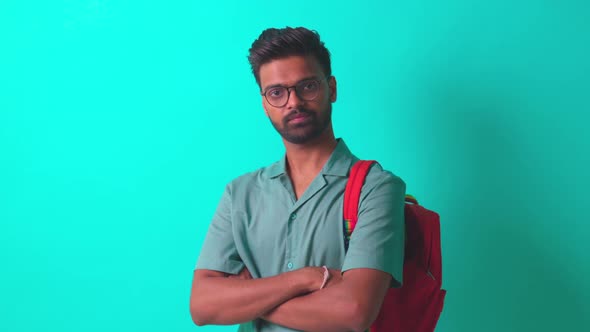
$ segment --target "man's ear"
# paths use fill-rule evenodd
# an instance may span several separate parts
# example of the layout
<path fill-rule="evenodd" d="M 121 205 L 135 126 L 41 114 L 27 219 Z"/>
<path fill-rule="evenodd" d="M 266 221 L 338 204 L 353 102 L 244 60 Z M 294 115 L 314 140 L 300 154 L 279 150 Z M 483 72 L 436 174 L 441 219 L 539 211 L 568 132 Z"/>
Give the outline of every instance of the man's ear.
<path fill-rule="evenodd" d="M 330 94 L 330 102 L 333 103 L 336 101 L 337 97 L 337 84 L 336 80 L 334 76 L 331 76 L 328 81 L 329 88 Z"/>
<path fill-rule="evenodd" d="M 264 100 L 262 100 L 262 106 L 264 110 L 266 116 L 269 117 L 268 111 L 264 102 Z"/>
<path fill-rule="evenodd" d="M 261 98 L 261 103 L 264 110 L 266 116 L 269 117 L 268 111 L 265 104 L 265 98 L 263 94 L 262 93 L 262 89 L 260 84 L 257 80 L 258 84 L 258 86 L 260 90 L 259 90 Z"/>

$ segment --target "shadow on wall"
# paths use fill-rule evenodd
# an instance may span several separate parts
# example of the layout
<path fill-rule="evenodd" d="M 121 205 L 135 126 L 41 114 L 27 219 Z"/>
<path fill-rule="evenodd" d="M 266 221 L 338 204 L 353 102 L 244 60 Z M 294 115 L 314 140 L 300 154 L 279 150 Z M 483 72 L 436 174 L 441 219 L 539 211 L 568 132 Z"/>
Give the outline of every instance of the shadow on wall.
<path fill-rule="evenodd" d="M 429 183 L 434 185 L 431 195 L 440 207 L 443 251 L 444 277 L 443 287 L 449 291 L 438 331 L 538 331 L 579 330 L 583 326 L 589 326 L 586 298 L 589 289 L 582 275 L 576 275 L 576 252 L 567 245 L 576 214 L 564 215 L 560 203 L 562 189 L 553 176 L 560 173 L 557 165 L 548 159 L 561 157 L 544 148 L 544 141 L 537 141 L 546 126 L 551 127 L 551 120 L 536 118 L 524 98 L 519 98 L 517 86 L 482 84 L 476 81 L 462 82 L 450 81 L 438 83 L 433 90 L 435 94 L 425 99 L 436 103 L 418 110 L 428 136 L 423 141 L 423 162 L 430 166 Z"/>

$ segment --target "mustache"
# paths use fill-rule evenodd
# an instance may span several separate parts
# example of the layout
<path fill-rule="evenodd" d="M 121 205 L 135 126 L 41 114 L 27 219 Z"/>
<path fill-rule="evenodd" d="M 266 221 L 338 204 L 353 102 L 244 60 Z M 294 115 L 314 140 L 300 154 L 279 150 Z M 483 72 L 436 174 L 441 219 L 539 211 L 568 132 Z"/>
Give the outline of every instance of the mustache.
<path fill-rule="evenodd" d="M 286 123 L 293 119 L 294 118 L 300 115 L 313 116 L 313 112 L 310 111 L 306 109 L 300 108 L 302 109 L 297 109 L 289 113 L 284 119 L 284 123 Z"/>

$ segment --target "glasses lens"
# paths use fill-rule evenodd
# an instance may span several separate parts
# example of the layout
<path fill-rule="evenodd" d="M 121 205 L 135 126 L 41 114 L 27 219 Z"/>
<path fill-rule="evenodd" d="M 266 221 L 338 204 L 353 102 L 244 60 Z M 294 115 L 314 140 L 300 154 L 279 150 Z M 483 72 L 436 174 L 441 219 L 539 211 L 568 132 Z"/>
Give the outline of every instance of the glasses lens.
<path fill-rule="evenodd" d="M 267 99 L 268 102 L 272 105 L 278 107 L 282 106 L 287 102 L 288 96 L 288 90 L 284 87 L 275 87 L 268 89 L 265 95 Z"/>
<path fill-rule="evenodd" d="M 318 94 L 319 90 L 319 82 L 316 80 L 309 80 L 301 82 L 296 86 L 296 91 L 299 97 L 305 100 L 312 100 L 316 98 Z"/>

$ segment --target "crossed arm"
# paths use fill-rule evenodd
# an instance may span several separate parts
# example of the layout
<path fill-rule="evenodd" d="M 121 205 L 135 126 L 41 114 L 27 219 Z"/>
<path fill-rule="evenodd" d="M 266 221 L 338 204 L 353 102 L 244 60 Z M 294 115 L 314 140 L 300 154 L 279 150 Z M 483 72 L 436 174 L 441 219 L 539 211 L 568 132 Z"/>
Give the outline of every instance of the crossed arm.
<path fill-rule="evenodd" d="M 297 330 L 330 332 L 335 331 L 365 331 L 376 318 L 392 279 L 390 274 L 377 269 L 363 268 L 358 266 L 379 267 L 400 277 L 404 254 L 404 231 L 403 216 L 405 183 L 396 176 L 384 176 L 373 188 L 366 188 L 367 192 L 359 207 L 359 220 L 347 252 L 348 266 L 359 267 L 349 269 L 342 274 L 334 269 L 330 271 L 333 278 L 324 289 L 318 290 L 323 280 L 323 269 L 318 267 L 308 267 L 271 277 L 253 279 L 241 273 L 236 277 L 219 271 L 195 269 L 190 302 L 190 314 L 197 325 L 227 325 L 248 322 L 259 318 Z M 231 186 L 228 186 L 212 223 L 202 250 L 209 253 L 199 266 L 222 267 L 233 271 L 240 266 L 240 258 L 234 243 L 231 218 L 232 213 Z M 383 253 L 389 253 L 390 257 L 385 258 Z"/>
<path fill-rule="evenodd" d="M 325 289 L 318 290 L 323 280 L 323 268 L 307 267 L 268 278 L 251 279 L 247 273 L 243 273 L 237 278 L 222 272 L 207 270 L 195 270 L 191 294 L 190 309 L 194 322 L 198 325 L 216 324 L 220 325 L 237 324 L 259 318 L 297 330 L 330 332 L 343 331 L 365 331 L 376 318 L 386 292 L 391 282 L 391 275 L 378 270 L 358 268 L 347 271 L 341 276 L 339 270 L 330 270 L 332 278 Z"/>

